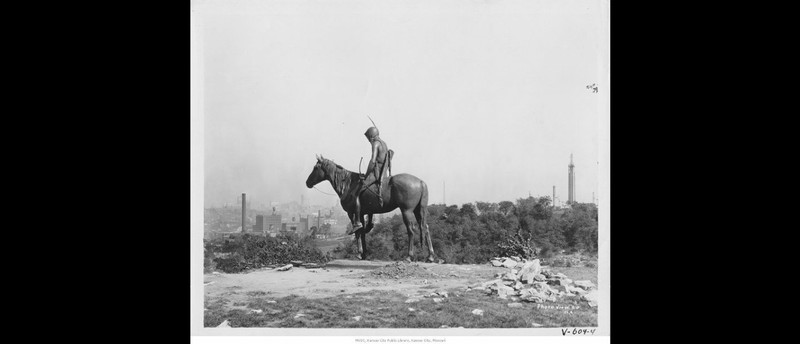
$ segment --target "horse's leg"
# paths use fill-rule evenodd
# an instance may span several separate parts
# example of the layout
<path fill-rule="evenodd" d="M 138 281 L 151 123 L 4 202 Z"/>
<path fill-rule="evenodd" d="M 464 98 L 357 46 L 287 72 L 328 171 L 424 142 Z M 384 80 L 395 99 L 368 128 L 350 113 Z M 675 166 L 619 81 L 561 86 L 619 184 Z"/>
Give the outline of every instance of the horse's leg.
<path fill-rule="evenodd" d="M 358 252 L 358 258 L 361 259 L 362 259 L 364 253 L 362 247 L 362 242 L 361 237 L 358 232 L 355 232 L 354 239 L 355 240 Z"/>
<path fill-rule="evenodd" d="M 362 246 L 360 250 L 363 252 L 361 256 L 362 261 L 363 260 L 367 260 L 368 251 L 367 248 L 366 240 L 365 231 L 362 230 L 357 233 L 360 237 L 361 242 Z"/>
<path fill-rule="evenodd" d="M 413 261 L 414 257 L 414 247 L 413 243 L 414 229 L 414 223 L 413 212 L 409 209 L 401 211 L 403 221 L 407 229 L 408 237 L 408 247 L 409 245 L 408 252 L 409 256 L 405 260 L 409 262 Z"/>
<path fill-rule="evenodd" d="M 363 227 L 356 232 L 356 237 L 357 235 L 360 239 L 361 247 L 359 247 L 360 257 L 361 260 L 366 260 L 367 258 L 368 253 L 365 234 L 366 234 L 366 231 Z M 361 215 L 361 223 L 364 223 L 364 215 Z"/>
<path fill-rule="evenodd" d="M 421 249 L 424 250 L 424 243 L 427 238 L 427 242 L 429 254 L 427 258 L 428 262 L 434 262 L 435 253 L 434 253 L 431 236 L 427 222 L 427 214 L 426 207 L 418 206 L 417 207 L 414 212 L 416 219 L 420 229 L 420 233 Z"/>
<path fill-rule="evenodd" d="M 373 218 L 373 214 L 368 214 L 367 217 L 367 222 L 365 228 L 365 233 L 369 233 L 374 227 Z"/>
<path fill-rule="evenodd" d="M 356 227 L 357 221 L 355 212 L 348 212 L 348 217 L 351 221 L 351 228 L 347 229 L 346 234 L 347 235 L 353 234 L 356 230 Z"/>

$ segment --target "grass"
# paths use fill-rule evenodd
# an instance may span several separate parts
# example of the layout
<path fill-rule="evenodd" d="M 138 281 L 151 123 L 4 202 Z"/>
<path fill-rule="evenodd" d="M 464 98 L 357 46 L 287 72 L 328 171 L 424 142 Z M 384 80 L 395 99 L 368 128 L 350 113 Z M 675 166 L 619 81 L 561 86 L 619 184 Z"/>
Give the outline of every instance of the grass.
<path fill-rule="evenodd" d="M 263 291 L 250 291 L 246 293 L 249 296 L 263 296 L 267 295 L 267 293 Z"/>
<path fill-rule="evenodd" d="M 437 304 L 432 298 L 419 298 L 419 302 L 405 303 L 408 297 L 396 292 L 374 291 L 317 299 L 310 299 L 294 295 L 273 300 L 256 293 L 248 294 L 249 299 L 244 307 L 238 303 L 231 308 L 229 300 L 222 299 L 212 300 L 206 298 L 205 327 L 214 327 L 228 319 L 231 327 L 332 328 L 439 328 L 443 326 L 473 328 L 530 328 L 535 323 L 548 327 L 584 327 L 597 326 L 597 312 L 577 297 L 565 297 L 554 303 L 537 304 L 522 302 L 522 308 L 511 308 L 506 305 L 512 301 L 488 295 L 481 291 L 473 290 L 466 292 L 456 289 L 450 289 L 448 298 Z M 473 308 L 485 311 L 482 316 L 472 315 Z M 261 309 L 262 313 L 254 313 L 248 309 Z M 353 320 L 357 316 L 361 316 L 360 321 Z M 306 316 L 294 317 L 301 313 Z"/>
<path fill-rule="evenodd" d="M 570 279 L 574 281 L 583 280 L 589 280 L 596 285 L 598 284 L 597 278 L 598 272 L 596 267 L 592 268 L 588 267 L 551 267 L 547 266 L 544 268 L 548 268 L 555 273 L 562 273 L 566 275 Z"/>

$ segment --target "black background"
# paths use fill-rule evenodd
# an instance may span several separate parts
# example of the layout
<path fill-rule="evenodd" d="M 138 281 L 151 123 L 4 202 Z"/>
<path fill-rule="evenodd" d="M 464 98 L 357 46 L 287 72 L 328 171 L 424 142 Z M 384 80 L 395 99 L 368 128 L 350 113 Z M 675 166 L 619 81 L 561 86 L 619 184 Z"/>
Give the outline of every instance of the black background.
<path fill-rule="evenodd" d="M 86 317 L 64 317 L 63 322 L 90 321 L 91 326 L 71 325 L 75 335 L 107 331 L 106 339 L 157 340 L 171 343 L 189 341 L 190 229 L 190 2 L 167 2 L 147 4 L 124 2 L 115 8 L 103 7 L 70 8 L 78 14 L 53 13 L 58 19 L 47 32 L 58 38 L 38 43 L 47 66 L 55 72 L 35 79 L 38 86 L 58 88 L 58 96 L 41 98 L 34 105 L 53 106 L 46 121 L 53 133 L 50 148 L 36 157 L 45 162 L 45 177 L 56 182 L 54 202 L 60 208 L 47 216 L 63 221 L 50 243 L 70 255 L 49 262 L 67 268 L 60 294 L 67 299 L 62 309 L 83 310 Z M 697 52 L 705 43 L 679 30 L 702 19 L 677 20 L 664 8 L 634 8 L 615 3 L 612 7 L 611 52 L 611 87 L 599 85 L 600 93 L 612 89 L 611 98 L 611 234 L 612 242 L 611 267 L 612 339 L 641 339 L 667 335 L 693 317 L 704 317 L 696 301 L 666 299 L 681 291 L 680 282 L 668 276 L 678 271 L 683 253 L 698 249 L 696 243 L 674 240 L 705 231 L 678 224 L 699 212 L 687 199 L 699 195 L 696 178 L 704 176 L 697 168 L 710 153 L 694 141 L 709 134 L 701 118 L 714 112 L 696 102 L 708 98 L 710 87 L 699 78 L 710 61 Z"/>

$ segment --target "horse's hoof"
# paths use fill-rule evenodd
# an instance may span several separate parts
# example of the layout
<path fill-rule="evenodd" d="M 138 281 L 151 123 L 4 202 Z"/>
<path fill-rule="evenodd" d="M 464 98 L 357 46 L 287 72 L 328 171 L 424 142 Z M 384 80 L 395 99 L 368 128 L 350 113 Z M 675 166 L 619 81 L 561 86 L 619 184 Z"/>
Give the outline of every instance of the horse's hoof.
<path fill-rule="evenodd" d="M 433 256 L 429 256 L 427 259 L 428 262 L 433 263 L 435 262 L 435 258 L 434 260 Z"/>
<path fill-rule="evenodd" d="M 408 257 L 404 259 L 404 262 L 411 263 L 412 261 L 413 260 L 409 257 Z"/>

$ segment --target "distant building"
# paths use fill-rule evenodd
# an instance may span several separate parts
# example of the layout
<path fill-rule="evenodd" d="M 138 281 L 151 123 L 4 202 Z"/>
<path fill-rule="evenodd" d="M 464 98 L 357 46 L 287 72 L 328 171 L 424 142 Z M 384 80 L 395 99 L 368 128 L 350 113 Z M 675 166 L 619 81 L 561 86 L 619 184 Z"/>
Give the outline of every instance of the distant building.
<path fill-rule="evenodd" d="M 281 232 L 296 233 L 299 225 L 299 223 L 295 222 L 284 222 L 286 223 L 282 223 Z"/>
<path fill-rule="evenodd" d="M 256 215 L 256 222 L 254 226 L 253 227 L 253 232 L 259 233 L 263 233 L 264 231 L 264 216 L 262 215 Z"/>
<path fill-rule="evenodd" d="M 302 234 L 305 235 L 310 231 L 311 226 L 309 222 L 310 222 L 310 218 L 309 217 L 303 218 L 301 216 L 300 221 L 300 223 Z"/>
<path fill-rule="evenodd" d="M 274 215 L 263 215 L 263 231 L 269 233 L 273 233 L 277 234 L 277 232 L 281 230 L 282 226 L 282 220 L 280 214 Z M 275 235 L 270 235 L 273 236 Z"/>
<path fill-rule="evenodd" d="M 292 233 L 303 236 L 308 234 L 308 226 L 309 222 L 308 218 L 303 219 L 303 218 L 292 217 L 291 220 L 284 223 L 282 223 L 281 231 L 285 232 Z"/>

